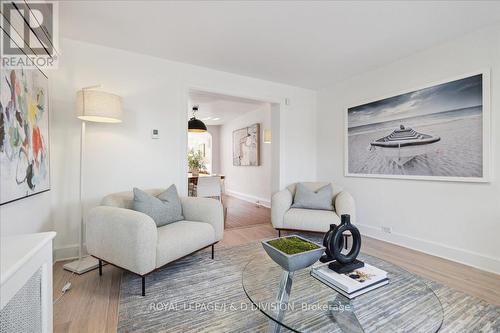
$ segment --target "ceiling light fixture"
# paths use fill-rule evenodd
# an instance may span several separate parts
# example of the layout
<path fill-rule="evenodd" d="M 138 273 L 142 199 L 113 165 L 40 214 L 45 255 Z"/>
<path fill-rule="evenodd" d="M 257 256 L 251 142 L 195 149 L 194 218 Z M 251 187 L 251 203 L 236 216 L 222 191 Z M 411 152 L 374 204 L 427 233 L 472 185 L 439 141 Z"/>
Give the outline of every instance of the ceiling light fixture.
<path fill-rule="evenodd" d="M 204 132 L 208 131 L 206 126 L 201 120 L 197 119 L 196 120 L 195 114 L 198 110 L 198 106 L 196 105 L 192 107 L 193 117 L 189 119 L 188 124 L 188 132 Z"/>

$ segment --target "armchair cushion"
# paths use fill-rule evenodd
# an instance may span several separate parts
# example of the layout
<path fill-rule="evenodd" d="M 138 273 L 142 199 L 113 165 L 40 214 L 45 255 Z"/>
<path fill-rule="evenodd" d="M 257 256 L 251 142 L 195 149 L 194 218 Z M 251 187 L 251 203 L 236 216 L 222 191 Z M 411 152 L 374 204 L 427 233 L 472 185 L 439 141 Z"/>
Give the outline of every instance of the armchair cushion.
<path fill-rule="evenodd" d="M 306 230 L 316 232 L 325 232 L 329 230 L 329 224 L 340 224 L 340 219 L 338 215 L 333 211 L 321 210 L 313 210 L 296 208 L 292 208 L 286 212 L 284 218 L 284 229 Z"/>
<path fill-rule="evenodd" d="M 215 230 L 211 224 L 203 222 L 187 221 L 179 221 L 158 228 L 158 242 L 156 250 L 156 267 L 160 267 L 170 262 L 180 258 L 188 254 L 212 244 L 216 242 L 215 234 Z"/>
<path fill-rule="evenodd" d="M 153 219 L 158 227 L 160 227 L 170 223 L 183 220 L 181 203 L 177 193 L 175 185 L 171 185 L 168 189 L 156 196 L 147 193 L 137 188 L 133 189 L 134 196 L 133 209 L 149 216 Z"/>
<path fill-rule="evenodd" d="M 333 210 L 333 193 L 332 186 L 328 184 L 316 190 L 311 189 L 307 187 L 302 183 L 298 183 L 296 187 L 292 208 L 299 208 L 319 210 Z"/>

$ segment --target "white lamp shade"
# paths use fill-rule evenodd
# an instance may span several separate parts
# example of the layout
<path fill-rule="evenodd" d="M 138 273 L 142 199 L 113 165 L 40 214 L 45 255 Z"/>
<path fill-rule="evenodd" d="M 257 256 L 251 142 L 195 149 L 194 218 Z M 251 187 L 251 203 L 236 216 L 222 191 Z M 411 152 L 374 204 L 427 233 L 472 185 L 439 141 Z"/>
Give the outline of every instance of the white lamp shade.
<path fill-rule="evenodd" d="M 121 97 L 114 94 L 96 90 L 81 90 L 77 92 L 77 117 L 82 120 L 94 122 L 117 123 L 121 122 L 122 114 L 121 101 Z"/>
<path fill-rule="evenodd" d="M 272 134 L 271 129 L 265 129 L 264 132 L 264 140 L 263 138 L 264 143 L 271 143 L 272 139 Z"/>

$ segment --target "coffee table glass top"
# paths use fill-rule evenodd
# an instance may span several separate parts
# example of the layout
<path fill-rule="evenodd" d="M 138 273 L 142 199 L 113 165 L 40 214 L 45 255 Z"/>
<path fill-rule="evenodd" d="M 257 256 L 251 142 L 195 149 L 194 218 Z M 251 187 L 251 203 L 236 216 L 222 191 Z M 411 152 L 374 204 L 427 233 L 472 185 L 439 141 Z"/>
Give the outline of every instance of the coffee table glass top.
<path fill-rule="evenodd" d="M 249 261 L 243 271 L 242 282 L 245 293 L 253 304 L 264 314 L 270 318 L 269 331 L 278 332 L 282 326 L 296 332 L 415 332 L 437 332 L 443 323 L 443 311 L 439 299 L 423 280 L 399 267 L 372 256 L 361 254 L 358 258 L 388 272 L 389 284 L 350 300 L 311 276 L 309 268 L 289 274 L 281 269 L 263 250 L 260 255 Z"/>

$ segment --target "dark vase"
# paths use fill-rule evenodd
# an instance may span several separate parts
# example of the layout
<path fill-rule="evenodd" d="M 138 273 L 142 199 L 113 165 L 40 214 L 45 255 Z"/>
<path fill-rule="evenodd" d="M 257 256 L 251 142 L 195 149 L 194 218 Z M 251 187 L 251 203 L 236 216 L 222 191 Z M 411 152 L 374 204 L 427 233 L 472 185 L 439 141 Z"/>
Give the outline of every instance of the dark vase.
<path fill-rule="evenodd" d="M 362 262 L 356 259 L 360 251 L 361 245 L 361 236 L 359 231 L 355 226 L 350 223 L 350 216 L 344 213 L 341 217 L 341 224 L 332 231 L 327 240 L 328 242 L 326 253 L 330 255 L 336 261 L 329 264 L 329 268 L 339 273 L 346 273 L 364 266 Z M 345 254 L 341 253 L 343 248 L 344 238 L 343 232 L 350 231 L 352 238 L 352 246 L 349 252 Z"/>
<path fill-rule="evenodd" d="M 336 224 L 330 224 L 330 228 L 325 234 L 323 240 L 323 246 L 326 248 L 325 253 L 320 259 L 321 262 L 325 263 L 334 260 L 334 257 L 332 252 L 330 251 L 329 246 L 331 238 L 334 235 L 335 231 L 338 227 Z"/>

